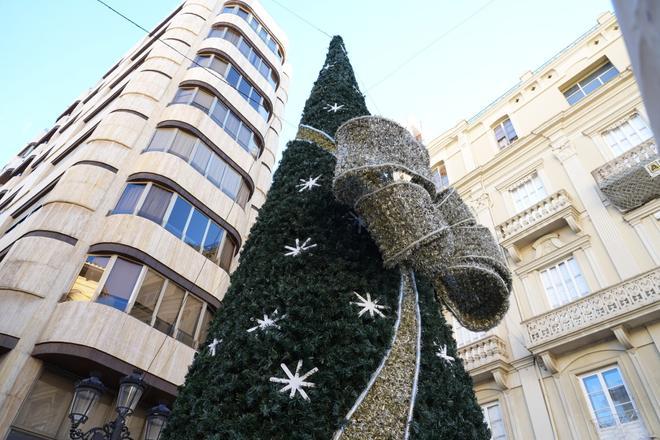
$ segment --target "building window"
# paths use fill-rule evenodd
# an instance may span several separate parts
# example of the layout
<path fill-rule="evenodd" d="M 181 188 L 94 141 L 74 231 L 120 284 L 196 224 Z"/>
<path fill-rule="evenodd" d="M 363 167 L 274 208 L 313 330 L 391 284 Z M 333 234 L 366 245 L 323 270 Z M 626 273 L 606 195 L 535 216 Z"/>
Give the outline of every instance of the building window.
<path fill-rule="evenodd" d="M 540 272 L 542 282 L 551 307 L 555 308 L 584 296 L 590 292 L 576 259 L 572 256 L 567 259 L 556 264 Z"/>
<path fill-rule="evenodd" d="M 491 439 L 496 440 L 504 440 L 507 438 L 504 424 L 499 404 L 498 402 L 488 404 L 481 406 L 484 418 L 491 432 Z"/>
<path fill-rule="evenodd" d="M 606 131 L 602 133 L 604 140 L 611 149 L 613 153 L 617 156 L 642 143 L 652 137 L 652 133 L 646 122 L 636 113 L 626 120 L 614 128 Z"/>
<path fill-rule="evenodd" d="M 89 255 L 66 298 L 67 301 L 91 301 L 110 306 L 128 314 L 150 326 L 194 348 L 205 341 L 209 324 L 212 318 L 212 312 L 205 302 L 147 266 L 115 255 Z"/>
<path fill-rule="evenodd" d="M 271 115 L 271 111 L 270 106 L 265 99 L 242 73 L 227 61 L 217 55 L 211 54 L 201 54 L 196 57 L 194 62 L 190 67 L 200 66 L 208 68 L 218 73 L 223 76 L 228 84 L 233 88 L 267 121 Z"/>
<path fill-rule="evenodd" d="M 611 62 L 607 61 L 583 78 L 567 88 L 563 93 L 566 99 L 570 105 L 574 105 L 586 96 L 590 94 L 615 77 L 619 74 L 618 70 L 613 66 Z"/>
<path fill-rule="evenodd" d="M 41 439 L 58 440 L 69 439 L 70 422 L 68 415 L 77 377 L 45 370 L 33 385 L 28 395 L 22 404 L 19 412 L 11 427 L 7 440 L 34 440 Z M 116 416 L 111 391 L 102 395 L 85 426 L 101 426 Z M 127 425 L 134 438 L 139 438 L 144 426 L 148 408 L 140 404 L 127 420 Z"/>
<path fill-rule="evenodd" d="M 536 172 L 534 172 L 516 185 L 514 188 L 510 189 L 510 193 L 513 201 L 516 212 L 520 212 L 548 196 L 542 181 Z"/>
<path fill-rule="evenodd" d="M 268 64 L 258 53 L 249 41 L 237 31 L 231 28 L 224 26 L 212 28 L 207 38 L 221 38 L 228 41 L 238 48 L 243 55 L 259 72 L 269 83 L 275 90 L 278 85 L 277 77 L 275 72 Z"/>
<path fill-rule="evenodd" d="M 141 216 L 158 224 L 224 269 L 229 272 L 232 259 L 236 249 L 235 241 L 224 229 L 179 195 L 150 182 L 128 183 L 111 214 L 129 214 Z"/>
<path fill-rule="evenodd" d="M 643 424 L 618 367 L 614 367 L 587 374 L 580 377 L 587 402 L 588 401 L 592 416 L 600 434 L 600 438 L 647 438 L 647 434 Z"/>
<path fill-rule="evenodd" d="M 247 22 L 268 47 L 278 58 L 280 62 L 283 62 L 283 56 L 281 48 L 274 38 L 258 20 L 254 15 L 237 5 L 230 5 L 223 8 L 222 13 L 229 13 L 237 15 Z"/>
<path fill-rule="evenodd" d="M 254 157 L 258 157 L 263 147 L 260 139 L 246 123 L 214 95 L 204 89 L 197 87 L 181 87 L 177 92 L 172 103 L 179 103 L 191 105 L 200 109 L 210 116 L 232 139 L 236 140 L 239 145 Z M 185 148 L 192 148 L 192 144 L 184 144 L 177 146 L 182 157 L 187 154 Z"/>
<path fill-rule="evenodd" d="M 468 345 L 481 339 L 486 335 L 486 332 L 474 332 L 463 327 L 458 321 L 454 319 L 453 326 L 452 325 L 455 339 L 458 347 L 462 347 Z"/>
<path fill-rule="evenodd" d="M 432 174 L 432 179 L 438 191 L 448 186 L 449 182 L 447 171 L 445 166 L 444 161 L 440 161 L 433 169 Z"/>
<path fill-rule="evenodd" d="M 502 149 L 508 146 L 515 141 L 518 137 L 512 124 L 510 119 L 508 117 L 502 121 L 494 126 L 493 127 L 494 132 L 497 143 L 500 149 Z"/>

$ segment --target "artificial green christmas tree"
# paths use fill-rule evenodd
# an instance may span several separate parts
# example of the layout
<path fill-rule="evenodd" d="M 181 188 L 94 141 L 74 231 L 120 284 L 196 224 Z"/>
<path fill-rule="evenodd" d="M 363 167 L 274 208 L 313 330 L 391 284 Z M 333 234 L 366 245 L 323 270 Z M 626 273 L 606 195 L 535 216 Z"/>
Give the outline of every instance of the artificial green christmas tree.
<path fill-rule="evenodd" d="M 306 103 L 296 141 L 290 141 L 274 176 L 272 187 L 246 242 L 230 286 L 210 328 L 208 341 L 198 352 L 181 389 L 163 437 L 164 440 L 390 438 L 449 439 L 486 439 L 490 437 L 473 393 L 471 381 L 456 353 L 456 346 L 431 283 L 416 275 L 409 267 L 385 269 L 381 253 L 366 229 L 363 220 L 349 207 L 338 202 L 332 192 L 336 164 L 334 138 L 337 128 L 349 119 L 369 114 L 340 37 L 333 38 L 323 67 Z"/>

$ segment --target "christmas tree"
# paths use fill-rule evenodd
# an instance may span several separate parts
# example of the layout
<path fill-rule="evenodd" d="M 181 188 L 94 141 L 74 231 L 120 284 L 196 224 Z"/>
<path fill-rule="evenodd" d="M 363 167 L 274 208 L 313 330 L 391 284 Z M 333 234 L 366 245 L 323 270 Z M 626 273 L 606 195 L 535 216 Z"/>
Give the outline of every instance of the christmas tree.
<path fill-rule="evenodd" d="M 332 38 L 325 63 L 305 105 L 297 139 L 289 142 L 273 179 L 272 187 L 246 242 L 230 286 L 210 328 L 208 340 L 198 352 L 181 389 L 163 437 L 167 440 L 273 439 L 392 438 L 488 439 L 489 433 L 475 399 L 470 378 L 457 355 L 451 332 L 443 317 L 432 284 L 408 269 L 385 269 L 381 254 L 358 214 L 336 200 L 332 188 L 336 162 L 334 136 L 339 126 L 351 118 L 369 114 L 340 37 Z"/>

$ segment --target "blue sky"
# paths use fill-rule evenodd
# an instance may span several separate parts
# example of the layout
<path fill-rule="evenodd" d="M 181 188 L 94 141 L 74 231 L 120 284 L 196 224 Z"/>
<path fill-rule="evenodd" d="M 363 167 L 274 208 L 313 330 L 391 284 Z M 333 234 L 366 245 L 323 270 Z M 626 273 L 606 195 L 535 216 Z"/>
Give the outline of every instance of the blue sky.
<path fill-rule="evenodd" d="M 338 0 L 332 1 L 276 0 L 328 33 L 342 35 L 371 112 L 404 122 L 413 117 L 421 122 L 426 141 L 474 114 L 518 81 L 523 72 L 534 69 L 593 26 L 599 14 L 613 8 L 608 0 L 526 0 L 471 0 L 467 1 L 433 0 L 414 0 L 406 2 L 390 0 Z M 0 72 L 0 132 L 4 134 L 0 147 L 0 166 L 32 139 L 52 126 L 57 116 L 82 92 L 89 89 L 129 49 L 145 34 L 93 0 L 0 0 L 0 25 L 4 32 L 0 44 L 4 67 Z M 329 38 L 300 20 L 273 0 L 261 0 L 264 6 L 287 33 L 289 40 L 288 52 L 293 71 L 280 150 L 293 137 L 303 106 L 324 59 Z M 180 0 L 105 0 L 111 5 L 148 29 L 154 27 L 179 4 Z M 434 44 L 383 82 L 377 83 L 412 55 L 437 39 Z M 451 29 L 479 10 L 477 14 L 455 29 Z"/>

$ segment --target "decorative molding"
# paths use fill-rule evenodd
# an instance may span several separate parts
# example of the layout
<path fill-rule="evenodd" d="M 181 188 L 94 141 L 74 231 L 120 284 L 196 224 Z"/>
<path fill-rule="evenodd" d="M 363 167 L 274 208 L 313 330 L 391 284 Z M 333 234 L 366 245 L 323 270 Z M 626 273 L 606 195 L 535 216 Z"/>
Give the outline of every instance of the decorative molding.
<path fill-rule="evenodd" d="M 576 151 L 573 145 L 569 140 L 564 138 L 559 141 L 555 142 L 557 143 L 552 142 L 551 146 L 553 153 L 558 160 L 563 163 L 570 158 L 576 155 Z"/>
<path fill-rule="evenodd" d="M 628 329 L 622 324 L 612 328 L 612 330 L 615 336 L 621 345 L 627 350 L 632 349 L 634 346 L 630 338 Z"/>
<path fill-rule="evenodd" d="M 463 360 L 465 364 L 465 368 L 469 373 L 479 368 L 490 364 L 500 362 L 506 363 L 510 362 L 506 342 L 496 335 L 488 335 L 476 341 L 458 348 L 457 353 Z"/>
<path fill-rule="evenodd" d="M 488 209 L 493 205 L 490 196 L 487 192 L 481 194 L 473 197 L 466 202 L 475 212 L 479 212 L 483 210 Z"/>
<path fill-rule="evenodd" d="M 503 181 L 496 184 L 495 187 L 498 191 L 508 191 L 519 184 L 522 181 L 530 176 L 540 168 L 542 167 L 544 160 L 541 158 L 529 164 L 513 176 L 510 177 Z"/>
<path fill-rule="evenodd" d="M 559 370 L 558 366 L 554 357 L 550 352 L 546 351 L 539 355 L 544 368 L 552 374 L 556 374 Z"/>
<path fill-rule="evenodd" d="M 540 258 L 535 258 L 529 262 L 515 268 L 515 273 L 520 277 L 533 271 L 548 265 L 555 261 L 562 259 L 579 249 L 584 248 L 590 245 L 591 237 L 586 234 L 579 236 L 571 242 L 566 243 L 560 248 L 546 254 Z"/>
<path fill-rule="evenodd" d="M 131 109 L 120 108 L 118 109 L 113 110 L 109 113 L 117 113 L 119 112 L 132 114 L 137 116 L 144 120 L 148 120 L 149 118 L 148 116 L 138 111 Z"/>
<path fill-rule="evenodd" d="M 546 250 L 552 247 L 551 252 L 558 249 L 562 247 L 566 244 L 559 237 L 558 233 L 551 233 L 553 234 L 548 234 L 538 239 L 531 245 L 535 252 L 535 258 L 540 258 L 549 252 Z"/>
<path fill-rule="evenodd" d="M 536 317 L 523 321 L 528 333 L 531 347 L 550 342 L 559 343 L 564 336 L 593 327 L 597 325 L 648 306 L 660 307 L 660 267 L 647 272 L 612 286 L 593 293 Z M 622 345 L 630 344 L 629 339 L 622 328 L 615 331 L 615 335 L 622 338 Z"/>
<path fill-rule="evenodd" d="M 118 169 L 106 163 L 98 161 L 90 160 L 83 160 L 73 164 L 72 167 L 78 165 L 87 165 L 99 167 L 107 170 L 111 172 L 116 174 L 118 171 Z"/>
<path fill-rule="evenodd" d="M 23 238 L 30 237 L 41 237 L 48 238 L 64 242 L 72 246 L 76 246 L 78 239 L 69 235 L 54 231 L 42 230 L 34 230 L 26 233 L 20 237 L 17 241 Z"/>

